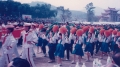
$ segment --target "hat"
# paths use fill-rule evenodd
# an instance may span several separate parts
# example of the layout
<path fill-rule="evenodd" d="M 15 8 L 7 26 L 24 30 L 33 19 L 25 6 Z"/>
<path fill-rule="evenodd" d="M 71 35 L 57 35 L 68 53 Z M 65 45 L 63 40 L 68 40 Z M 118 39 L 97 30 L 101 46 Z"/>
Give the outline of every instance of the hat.
<path fill-rule="evenodd" d="M 57 32 L 59 30 L 59 26 L 58 25 L 54 25 L 52 29 L 54 31 L 52 32 Z"/>
<path fill-rule="evenodd" d="M 73 35 L 77 30 L 77 28 L 73 27 L 73 29 L 72 27 L 70 31 Z"/>
<path fill-rule="evenodd" d="M 31 26 L 31 23 L 24 23 L 24 26 Z"/>
<path fill-rule="evenodd" d="M 83 30 L 82 29 L 78 29 L 76 32 L 77 37 L 78 36 L 82 36 L 83 32 Z"/>
<path fill-rule="evenodd" d="M 12 25 L 6 25 L 6 28 L 14 28 L 14 26 Z"/>

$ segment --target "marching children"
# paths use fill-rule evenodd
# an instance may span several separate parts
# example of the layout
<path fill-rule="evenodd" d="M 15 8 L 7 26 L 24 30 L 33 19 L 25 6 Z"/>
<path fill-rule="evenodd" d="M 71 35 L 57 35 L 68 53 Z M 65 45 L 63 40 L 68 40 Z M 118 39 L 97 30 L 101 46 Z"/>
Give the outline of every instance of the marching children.
<path fill-rule="evenodd" d="M 104 33 L 100 32 L 98 35 L 98 46 L 96 46 L 96 55 L 101 47 L 103 40 L 105 36 L 104 37 Z"/>
<path fill-rule="evenodd" d="M 61 34 L 60 32 L 59 37 L 58 43 L 56 48 L 55 55 L 57 57 L 57 61 L 58 65 L 60 65 L 61 67 L 62 63 L 62 58 L 64 58 L 64 47 L 65 41 L 64 34 Z"/>
<path fill-rule="evenodd" d="M 71 48 L 70 43 L 69 37 L 67 32 L 65 36 L 65 41 L 64 48 L 66 51 L 67 56 L 66 60 L 69 60 L 70 55 L 69 54 Z"/>
<path fill-rule="evenodd" d="M 42 45 L 42 34 L 41 29 L 39 29 L 38 36 L 38 41 L 37 48 L 37 52 L 38 54 L 42 52 L 42 47 L 41 49 Z M 40 52 L 39 50 L 40 48 Z"/>
<path fill-rule="evenodd" d="M 113 35 L 111 44 L 111 48 L 112 54 L 115 54 L 116 51 L 118 46 L 117 46 L 116 42 L 118 38 L 118 36 L 117 35 Z"/>
<path fill-rule="evenodd" d="M 16 40 L 16 44 L 14 48 L 14 53 L 16 57 L 20 57 L 20 55 L 19 55 L 17 47 L 19 38 L 15 38 Z M 15 30 L 20 29 L 18 28 L 17 27 L 18 26 L 13 26 L 17 28 L 14 29 Z M 16 32 L 16 34 L 17 34 L 17 33 Z"/>
<path fill-rule="evenodd" d="M 92 37 L 92 33 L 88 33 L 88 37 L 87 38 L 85 50 L 87 57 L 87 61 L 90 61 L 90 54 L 92 57 L 93 51 L 93 46 L 92 45 L 93 41 Z"/>
<path fill-rule="evenodd" d="M 23 42 L 24 46 L 23 44 L 23 50 L 22 57 L 23 59 L 27 59 L 31 66 L 32 67 L 36 67 L 33 60 L 33 56 L 32 58 L 33 54 L 32 52 L 33 50 L 33 46 L 37 43 L 38 39 L 38 38 L 35 33 L 34 33 L 30 30 L 31 26 L 31 24 L 27 23 L 23 26 L 25 26 L 25 34 L 23 34 Z"/>
<path fill-rule="evenodd" d="M 73 64 L 77 63 L 76 62 L 76 55 L 78 55 L 79 63 L 81 63 L 81 59 L 83 55 L 84 57 L 83 49 L 82 48 L 83 40 L 82 36 L 77 36 L 76 43 L 76 45 L 75 45 L 73 53 L 74 55 L 72 63 Z"/>
<path fill-rule="evenodd" d="M 33 33 L 37 35 L 36 36 L 38 35 L 38 30 L 36 28 L 36 24 L 32 23 L 32 24 L 31 28 Z M 33 56 L 35 57 L 36 56 L 34 50 L 34 46 L 33 48 Z"/>
<path fill-rule="evenodd" d="M 50 63 L 55 62 L 55 58 L 54 54 L 56 49 L 56 41 L 54 35 L 53 37 L 53 32 L 51 31 L 49 35 L 50 37 L 49 42 L 49 46 L 48 44 L 49 48 L 49 51 L 48 52 L 50 60 L 50 61 L 47 62 Z"/>
<path fill-rule="evenodd" d="M 69 37 L 70 43 L 70 49 L 71 53 L 72 53 L 74 41 L 76 40 L 75 37 L 75 35 L 71 33 L 70 33 Z"/>
<path fill-rule="evenodd" d="M 105 38 L 103 40 L 101 47 L 101 60 L 103 57 L 103 53 L 105 53 L 105 54 L 110 52 L 109 47 L 110 40 L 110 36 L 107 34 L 111 33 L 106 31 L 104 32 L 105 34 Z"/>
<path fill-rule="evenodd" d="M 117 39 L 116 44 L 117 44 L 115 48 L 116 49 L 115 52 L 116 53 L 120 52 L 120 32 L 117 32 Z"/>
<path fill-rule="evenodd" d="M 48 39 L 46 35 L 46 29 L 44 27 L 41 32 L 43 33 L 42 36 L 42 50 L 44 54 L 44 57 L 46 57 L 46 46 L 48 43 Z"/>
<path fill-rule="evenodd" d="M 117 46 L 116 51 L 116 53 L 119 53 L 120 51 L 120 35 L 116 42 Z"/>

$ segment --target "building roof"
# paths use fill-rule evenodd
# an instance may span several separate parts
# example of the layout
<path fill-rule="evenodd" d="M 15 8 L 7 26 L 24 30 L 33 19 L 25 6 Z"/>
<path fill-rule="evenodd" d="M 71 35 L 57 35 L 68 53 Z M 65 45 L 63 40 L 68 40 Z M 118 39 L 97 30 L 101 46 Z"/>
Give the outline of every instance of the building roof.
<path fill-rule="evenodd" d="M 105 18 L 109 18 L 111 16 L 108 15 L 104 16 L 106 15 L 100 17 Z"/>
<path fill-rule="evenodd" d="M 107 9 L 104 9 L 105 12 L 111 12 Z"/>
<path fill-rule="evenodd" d="M 106 11 L 104 12 L 109 12 L 110 10 L 115 11 L 120 11 L 118 10 L 117 10 L 114 8 L 107 7 L 109 8 L 104 10 Z"/>
<path fill-rule="evenodd" d="M 108 13 L 101 13 L 103 16 L 108 15 L 110 14 Z"/>
<path fill-rule="evenodd" d="M 117 9 L 113 8 L 108 7 L 109 10 L 115 10 Z"/>

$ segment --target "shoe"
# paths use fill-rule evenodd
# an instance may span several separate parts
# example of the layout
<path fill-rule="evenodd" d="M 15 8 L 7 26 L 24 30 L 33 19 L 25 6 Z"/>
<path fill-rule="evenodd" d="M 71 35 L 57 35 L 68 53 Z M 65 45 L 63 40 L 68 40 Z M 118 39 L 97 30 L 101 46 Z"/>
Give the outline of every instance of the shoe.
<path fill-rule="evenodd" d="M 58 64 L 58 66 L 62 66 L 62 64 Z"/>
<path fill-rule="evenodd" d="M 52 62 L 55 62 L 55 60 L 52 60 Z"/>
<path fill-rule="evenodd" d="M 34 55 L 33 53 L 33 57 L 36 57 L 35 53 Z"/>
<path fill-rule="evenodd" d="M 72 64 L 76 64 L 73 60 L 71 63 Z"/>
<path fill-rule="evenodd" d="M 66 61 L 69 61 L 69 59 L 66 59 Z"/>
<path fill-rule="evenodd" d="M 47 62 L 49 63 L 53 63 L 53 61 L 51 60 L 49 61 Z"/>
<path fill-rule="evenodd" d="M 97 53 L 95 53 L 95 56 L 97 56 Z"/>

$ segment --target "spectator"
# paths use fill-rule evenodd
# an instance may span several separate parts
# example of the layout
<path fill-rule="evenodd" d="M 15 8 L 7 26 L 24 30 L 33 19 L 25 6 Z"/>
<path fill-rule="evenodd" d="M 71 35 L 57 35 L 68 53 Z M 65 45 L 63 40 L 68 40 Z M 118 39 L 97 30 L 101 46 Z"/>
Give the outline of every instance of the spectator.
<path fill-rule="evenodd" d="M 8 64 L 8 67 L 30 67 L 30 65 L 28 61 L 24 59 L 18 58 L 14 58 L 16 59 L 12 59 L 14 60 Z"/>

